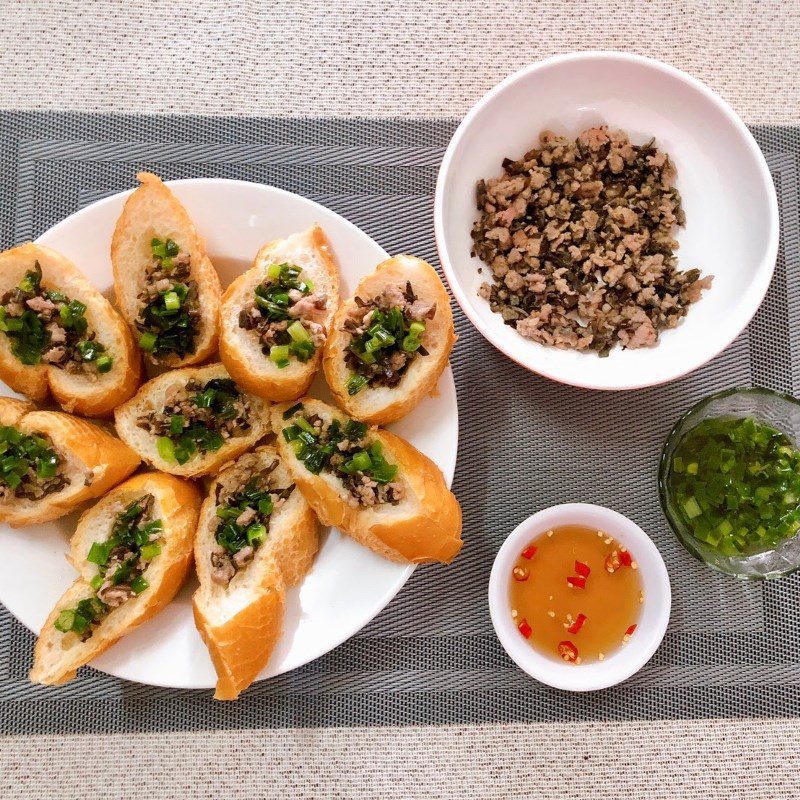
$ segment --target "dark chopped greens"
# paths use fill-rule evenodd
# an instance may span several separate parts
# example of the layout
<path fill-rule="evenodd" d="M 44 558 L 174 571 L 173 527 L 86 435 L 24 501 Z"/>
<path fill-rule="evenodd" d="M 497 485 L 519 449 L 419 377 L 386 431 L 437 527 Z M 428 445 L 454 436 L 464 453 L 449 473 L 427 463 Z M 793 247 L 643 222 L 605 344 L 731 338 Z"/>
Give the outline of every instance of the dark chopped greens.
<path fill-rule="evenodd" d="M 154 421 L 155 433 L 160 434 L 157 444 L 159 454 L 163 459 L 183 464 L 197 453 L 215 452 L 221 448 L 225 441 L 222 431 L 246 430 L 250 428 L 249 422 L 241 416 L 241 394 L 233 379 L 212 379 L 174 408 L 182 413 L 166 413 Z M 174 410 L 169 405 L 166 411 Z"/>
<path fill-rule="evenodd" d="M 346 320 L 344 329 L 352 334 L 345 353 L 345 362 L 352 372 L 346 384 L 347 393 L 353 397 L 366 386 L 396 386 L 415 357 L 429 355 L 421 343 L 427 326 L 424 320 L 413 318 L 409 310 L 417 299 L 410 282 L 406 282 L 400 305 L 387 306 L 386 299 L 377 298 L 368 304 L 356 297 L 357 310 L 360 314 L 362 322 L 352 316 Z M 369 313 L 369 320 L 365 325 L 363 321 Z"/>
<path fill-rule="evenodd" d="M 254 289 L 255 306 L 260 316 L 255 318 L 244 310 L 240 313 L 239 322 L 241 328 L 258 330 L 259 334 L 273 323 L 287 323 L 283 330 L 270 329 L 271 344 L 264 347 L 264 351 L 280 369 L 288 366 L 292 357 L 304 363 L 313 357 L 316 349 L 308 330 L 299 319 L 293 319 L 289 312 L 293 303 L 289 294 L 291 290 L 299 291 L 305 298 L 315 289 L 311 280 L 300 280 L 301 268 L 290 264 L 272 264 L 268 269 L 267 278 Z"/>
<path fill-rule="evenodd" d="M 52 358 L 44 358 L 45 362 L 64 369 L 71 363 L 93 365 L 101 374 L 110 371 L 113 363 L 112 357 L 106 354 L 106 348 L 95 340 L 95 333 L 88 331 L 88 323 L 85 317 L 86 305 L 77 300 L 72 300 L 60 291 L 42 288 L 42 268 L 37 260 L 33 270 L 27 272 L 17 288 L 5 294 L 0 301 L 0 331 L 4 332 L 10 341 L 12 353 L 25 365 L 32 366 L 42 362 L 44 353 L 54 346 Z M 36 299 L 44 302 L 43 308 L 39 312 L 28 306 L 28 301 Z M 63 335 L 57 345 L 53 341 L 51 328 L 61 328 Z"/>
<path fill-rule="evenodd" d="M 704 420 L 684 435 L 673 452 L 666 479 L 670 500 L 693 536 L 728 557 L 772 549 L 782 541 L 797 534 L 800 523 L 800 451 L 784 433 L 749 417 L 745 418 L 713 418 Z"/>
<path fill-rule="evenodd" d="M 199 307 L 196 281 L 190 280 L 191 274 L 188 254 L 181 255 L 179 246 L 171 239 L 161 240 L 153 237 L 151 244 L 153 263 L 148 275 L 148 284 L 139 296 L 141 308 L 135 325 L 140 333 L 139 346 L 154 358 L 174 353 L 180 357 L 195 353 Z M 168 282 L 168 286 L 160 287 L 162 281 Z"/>
<path fill-rule="evenodd" d="M 61 612 L 54 622 L 54 627 L 64 633 L 74 632 L 84 640 L 89 638 L 98 624 L 116 607 L 147 589 L 150 583 L 142 576 L 150 561 L 160 554 L 163 524 L 160 519 L 150 520 L 154 499 L 149 493 L 133 501 L 115 517 L 108 540 L 93 543 L 87 556 L 87 561 L 97 565 L 99 571 L 90 583 L 95 592 L 92 596 L 79 601 L 75 607 Z"/>
<path fill-rule="evenodd" d="M 26 434 L 11 426 L 1 426 L 0 431 L 0 486 L 5 487 L 19 497 L 37 499 L 60 489 L 67 483 L 59 468 L 63 462 L 49 437 L 42 434 Z"/>
<path fill-rule="evenodd" d="M 247 483 L 244 488 L 227 498 L 225 502 L 217 507 L 216 514 L 220 521 L 215 534 L 216 541 L 230 554 L 234 554 L 248 546 L 257 549 L 267 539 L 270 521 L 277 499 L 287 499 L 295 488 L 294 484 L 282 489 L 271 489 L 267 486 L 260 486 L 259 476 L 254 476 Z M 241 524 L 236 521 L 250 508 L 254 513 L 246 524 Z"/>
<path fill-rule="evenodd" d="M 387 462 L 383 455 L 381 441 L 366 442 L 367 425 L 349 418 L 344 426 L 335 418 L 325 425 L 317 415 L 307 416 L 301 406 L 281 433 L 305 468 L 315 475 L 326 469 L 338 477 L 355 498 L 362 500 L 364 496 L 365 478 L 376 485 L 374 502 L 395 502 L 401 498 L 382 488 L 392 484 L 397 475 L 398 467 Z"/>

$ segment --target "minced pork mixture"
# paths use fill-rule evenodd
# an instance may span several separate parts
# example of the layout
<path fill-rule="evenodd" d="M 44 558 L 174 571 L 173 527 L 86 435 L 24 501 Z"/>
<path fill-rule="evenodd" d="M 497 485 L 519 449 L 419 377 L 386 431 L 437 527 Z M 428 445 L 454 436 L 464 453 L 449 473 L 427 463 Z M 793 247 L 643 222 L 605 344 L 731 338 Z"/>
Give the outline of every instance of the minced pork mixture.
<path fill-rule="evenodd" d="M 502 177 L 477 182 L 477 201 L 480 217 L 472 229 L 473 253 L 490 267 L 494 282 L 482 284 L 479 293 L 503 319 L 523 336 L 549 346 L 595 351 L 603 357 L 618 343 L 629 349 L 656 345 L 661 330 L 676 327 L 691 305 L 711 286 L 713 276 L 700 277 L 700 270 L 678 271 L 675 252 L 679 246 L 672 235 L 674 228 L 685 224 L 680 195 L 674 185 L 676 170 L 666 153 L 657 149 L 652 139 L 643 146 L 632 145 L 624 131 L 610 131 L 604 126 L 586 130 L 574 141 L 547 130 L 540 134 L 538 146 L 516 161 L 504 159 Z"/>

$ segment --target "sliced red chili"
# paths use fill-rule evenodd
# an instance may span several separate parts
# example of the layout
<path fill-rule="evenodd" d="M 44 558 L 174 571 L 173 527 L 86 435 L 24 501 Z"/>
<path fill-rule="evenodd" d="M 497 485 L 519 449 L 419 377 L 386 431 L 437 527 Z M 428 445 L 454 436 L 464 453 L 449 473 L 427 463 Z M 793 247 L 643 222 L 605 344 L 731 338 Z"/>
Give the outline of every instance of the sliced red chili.
<path fill-rule="evenodd" d="M 575 645 L 570 641 L 563 641 L 558 644 L 558 653 L 561 658 L 568 662 L 575 662 L 578 657 L 578 651 Z"/>
<path fill-rule="evenodd" d="M 529 577 L 530 573 L 528 569 L 524 567 L 520 566 L 516 566 L 512 571 L 512 576 L 515 581 L 522 582 L 526 581 Z"/>
<path fill-rule="evenodd" d="M 586 584 L 586 578 L 578 576 L 571 576 L 567 578 L 567 583 L 574 588 L 584 589 Z"/>
<path fill-rule="evenodd" d="M 583 625 L 587 619 L 587 616 L 582 613 L 579 613 L 576 618 L 573 622 L 567 629 L 568 633 L 573 634 L 577 634 L 581 629 Z"/>
<path fill-rule="evenodd" d="M 522 551 L 521 555 L 523 558 L 530 559 L 534 556 L 538 548 L 532 545 Z"/>
<path fill-rule="evenodd" d="M 637 624 L 632 624 L 634 625 L 629 626 L 626 631 L 625 634 L 626 636 L 630 636 L 634 633 L 637 628 Z"/>
<path fill-rule="evenodd" d="M 523 618 L 518 625 L 518 628 L 520 632 L 526 639 L 529 638 L 532 632 L 532 629 L 527 620 Z"/>
<path fill-rule="evenodd" d="M 622 565 L 628 567 L 632 566 L 632 557 L 630 552 L 626 550 L 627 551 L 620 551 L 619 558 Z"/>
<path fill-rule="evenodd" d="M 590 567 L 586 564 L 582 562 L 575 560 L 574 570 L 577 575 L 584 577 L 588 577 L 591 571 Z"/>

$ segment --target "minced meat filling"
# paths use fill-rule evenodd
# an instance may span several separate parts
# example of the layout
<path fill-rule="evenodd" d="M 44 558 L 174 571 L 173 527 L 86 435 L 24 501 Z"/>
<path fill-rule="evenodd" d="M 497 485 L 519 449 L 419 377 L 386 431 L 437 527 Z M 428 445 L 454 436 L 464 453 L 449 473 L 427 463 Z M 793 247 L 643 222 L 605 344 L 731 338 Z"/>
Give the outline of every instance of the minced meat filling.
<path fill-rule="evenodd" d="M 72 374 L 82 374 L 96 381 L 98 374 L 110 372 L 114 361 L 101 343 L 97 341 L 95 332 L 89 330 L 85 316 L 86 306 L 79 301 L 71 299 L 59 291 L 42 288 L 42 267 L 36 261 L 34 270 L 28 271 L 18 286 L 0 297 L 0 329 L 9 339 L 12 352 L 24 365 L 48 364 Z"/>
<path fill-rule="evenodd" d="M 183 386 L 172 386 L 166 392 L 163 409 L 146 413 L 137 419 L 137 426 L 158 438 L 157 446 L 160 456 L 166 460 L 184 464 L 196 453 L 216 452 L 230 438 L 242 435 L 251 429 L 251 403 L 231 379 L 211 379 L 204 384 L 192 378 Z"/>
<path fill-rule="evenodd" d="M 0 501 L 16 498 L 31 500 L 38 500 L 62 489 L 70 482 L 65 473 L 65 462 L 50 437 L 42 433 L 26 434 L 11 426 L 0 426 Z"/>
<path fill-rule="evenodd" d="M 227 586 L 236 573 L 251 563 L 257 550 L 267 539 L 272 514 L 284 504 L 295 488 L 294 483 L 284 487 L 276 486 L 273 473 L 278 465 L 277 458 L 264 468 L 259 468 L 259 457 L 254 454 L 246 454 L 220 480 L 216 493 L 216 515 L 218 519 L 215 535 L 216 545 L 210 554 L 211 574 L 212 581 L 222 586 Z"/>
<path fill-rule="evenodd" d="M 171 239 L 164 241 L 154 237 L 151 242 L 152 261 L 146 272 L 145 284 L 137 299 L 139 311 L 135 323 L 139 336 L 139 346 L 157 363 L 161 357 L 172 354 L 182 357 L 195 353 L 200 311 L 197 282 L 191 279 L 191 261 L 189 253 L 181 251 L 179 246 Z"/>
<path fill-rule="evenodd" d="M 394 505 L 405 499 L 405 490 L 403 484 L 395 479 L 399 468 L 387 462 L 383 455 L 381 442 L 371 441 L 365 424 L 349 419 L 343 426 L 337 418 L 325 423 L 317 414 L 305 415 L 302 404 L 298 404 L 284 413 L 284 419 L 291 420 L 290 424 L 283 429 L 283 435 L 299 459 L 311 473 L 318 474 L 323 470 L 334 474 L 349 492 L 348 502 L 353 506 L 373 506 L 386 503 Z"/>
<path fill-rule="evenodd" d="M 410 281 L 402 288 L 398 285 L 387 285 L 380 294 L 367 301 L 355 296 L 355 306 L 349 311 L 342 328 L 351 337 L 345 353 L 345 361 L 352 374 L 347 383 L 347 390 L 350 395 L 357 394 L 365 385 L 394 387 L 399 383 L 411 362 L 418 356 L 429 355 L 421 343 L 427 320 L 433 319 L 436 313 L 436 303 L 417 298 Z"/>
<path fill-rule="evenodd" d="M 311 359 L 318 348 L 324 345 L 326 337 L 326 328 L 320 321 L 324 316 L 328 301 L 327 293 L 315 289 L 311 279 L 301 277 L 302 269 L 289 263 L 269 266 L 266 279 L 255 288 L 252 298 L 245 303 L 239 313 L 238 321 L 241 328 L 253 331 L 257 334 L 264 355 L 268 355 L 279 369 L 289 365 L 291 357 L 304 363 Z"/>
<path fill-rule="evenodd" d="M 677 171 L 668 156 L 651 141 L 642 146 L 632 145 L 624 131 L 609 131 L 605 126 L 586 130 L 574 141 L 545 130 L 540 136 L 540 146 L 516 161 L 504 159 L 502 177 L 478 182 L 477 201 L 480 216 L 472 229 L 473 252 L 491 268 L 493 283 L 483 283 L 479 293 L 504 320 L 524 336 L 545 345 L 594 351 L 605 356 L 617 343 L 630 349 L 656 345 L 661 330 L 675 327 L 712 281 L 712 276 L 702 277 L 696 268 L 682 273 L 677 267 L 674 227 L 686 224 L 680 196 L 673 184 Z"/>
<path fill-rule="evenodd" d="M 151 561 L 161 553 L 163 541 L 163 522 L 159 519 L 153 519 L 154 495 L 146 494 L 119 508 L 115 516 L 108 539 L 93 543 L 87 556 L 87 562 L 97 565 L 97 573 L 90 582 L 95 594 L 82 600 L 73 608 L 62 611 L 53 623 L 56 629 L 64 633 L 75 633 L 84 641 L 91 637 L 98 624 L 113 610 L 146 590 L 150 585 L 143 575 Z"/>

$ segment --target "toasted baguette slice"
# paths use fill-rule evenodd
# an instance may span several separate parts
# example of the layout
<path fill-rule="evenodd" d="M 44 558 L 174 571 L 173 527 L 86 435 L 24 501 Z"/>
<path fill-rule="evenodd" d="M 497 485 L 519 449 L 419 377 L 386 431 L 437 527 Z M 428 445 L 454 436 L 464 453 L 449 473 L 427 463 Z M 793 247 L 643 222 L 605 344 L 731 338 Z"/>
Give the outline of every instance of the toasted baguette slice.
<path fill-rule="evenodd" d="M 71 299 L 79 301 L 86 306 L 85 316 L 89 331 L 96 333 L 96 340 L 106 348 L 106 352 L 113 360 L 110 371 L 103 374 L 71 374 L 55 366 L 43 363 L 26 366 L 13 354 L 9 337 L 0 333 L 0 378 L 15 391 L 25 394 L 37 403 L 43 401 L 51 394 L 66 411 L 93 416 L 107 415 L 118 405 L 131 397 L 140 383 L 141 360 L 130 333 L 123 319 L 110 303 L 85 277 L 71 261 L 52 249 L 31 243 L 27 243 L 0 254 L 0 297 L 19 285 L 27 272 L 33 270 L 38 261 L 42 271 L 42 286 L 47 289 L 60 291 Z"/>
<path fill-rule="evenodd" d="M 4 499 L 0 499 L 0 521 L 7 522 L 14 528 L 49 521 L 68 514 L 83 502 L 100 496 L 131 474 L 141 462 L 139 456 L 120 440 L 93 424 L 61 412 L 37 411 L 31 404 L 12 398 L 0 397 L 0 424 L 13 427 L 25 434 L 44 434 L 50 438 L 64 465 L 63 472 L 68 482 L 64 487 L 36 500 L 18 497 L 9 491 Z"/>
<path fill-rule="evenodd" d="M 243 393 L 250 407 L 249 422 L 251 426 L 248 432 L 227 439 L 221 448 L 215 452 L 197 453 L 182 465 L 164 460 L 159 454 L 157 446 L 158 437 L 139 427 L 137 423 L 142 416 L 149 413 L 162 411 L 167 404 L 167 395 L 177 389 L 183 390 L 188 382 L 193 379 L 203 384 L 213 379 L 226 379 L 230 377 L 222 364 L 213 364 L 202 367 L 186 368 L 165 373 L 145 383 L 131 400 L 117 408 L 115 412 L 116 427 L 120 437 L 148 463 L 161 471 L 185 477 L 194 477 L 215 472 L 221 465 L 235 458 L 250 448 L 270 431 L 269 404 L 260 398 Z"/>
<path fill-rule="evenodd" d="M 307 397 L 300 401 L 304 409 L 283 420 L 283 413 L 293 406 L 289 403 L 273 406 L 272 424 L 277 436 L 278 450 L 292 477 L 323 524 L 335 526 L 375 552 L 394 561 L 415 563 L 436 562 L 450 563 L 461 548 L 461 509 L 455 497 L 447 488 L 443 475 L 435 464 L 406 441 L 387 431 L 375 428 L 369 429 L 365 437 L 369 443 L 379 441 L 383 448 L 383 455 L 387 462 L 398 466 L 395 482 L 401 483 L 405 496 L 399 503 L 368 506 L 356 505 L 350 493 L 334 473 L 326 469 L 317 474 L 310 473 L 281 433 L 300 415 L 317 416 L 326 424 L 336 417 L 343 427 L 350 419 L 338 410 L 318 400 Z"/>
<path fill-rule="evenodd" d="M 44 624 L 35 648 L 34 664 L 29 676 L 32 682 L 51 685 L 61 684 L 74 678 L 78 668 L 88 663 L 110 647 L 124 635 L 155 615 L 171 601 L 181 586 L 191 565 L 193 539 L 200 503 L 199 492 L 193 484 L 161 473 L 144 473 L 135 476 L 113 490 L 82 515 L 71 543 L 71 560 L 81 575 L 60 599 Z M 53 626 L 61 611 L 73 608 L 81 600 L 93 597 L 95 593 L 89 582 L 97 573 L 97 566 L 86 561 L 91 544 L 108 540 L 117 513 L 146 493 L 154 496 L 153 519 L 161 519 L 163 527 L 161 552 L 151 560 L 142 575 L 150 585 L 142 593 L 131 598 L 109 612 L 85 642 L 76 633 L 62 633 Z"/>
<path fill-rule="evenodd" d="M 268 539 L 256 550 L 253 560 L 235 572 L 227 586 L 214 581 L 210 554 L 219 548 L 215 536 L 220 519 L 216 515 L 220 490 L 225 491 L 222 499 L 243 488 L 254 474 L 271 467 L 270 488 L 286 488 L 293 484 L 274 447 L 264 446 L 242 456 L 223 470 L 211 484 L 201 509 L 195 545 L 195 562 L 200 585 L 193 597 L 194 616 L 197 627 L 208 648 L 218 676 L 215 699 L 233 700 L 253 682 L 268 661 L 280 634 L 282 625 L 284 588 L 297 584 L 310 568 L 318 548 L 318 521 L 299 489 L 295 491 L 270 515 Z"/>
<path fill-rule="evenodd" d="M 423 260 L 407 255 L 399 255 L 382 262 L 374 272 L 361 280 L 352 296 L 341 304 L 324 349 L 323 366 L 326 379 L 337 403 L 350 415 L 369 424 L 384 425 L 406 416 L 428 395 L 435 392 L 439 378 L 446 366 L 456 338 L 448 294 L 433 267 Z M 367 304 L 389 286 L 396 286 L 404 290 L 408 281 L 418 299 L 436 304 L 433 319 L 426 319 L 426 328 L 420 342 L 429 355 L 417 355 L 406 368 L 398 384 L 394 387 L 365 385 L 354 395 L 348 394 L 347 383 L 353 373 L 345 362 L 346 351 L 352 337 L 343 327 L 346 319 L 357 306 L 356 298 Z"/>
<path fill-rule="evenodd" d="M 312 317 L 329 332 L 333 318 L 339 303 L 339 278 L 337 264 L 331 247 L 321 227 L 316 225 L 307 230 L 267 244 L 258 252 L 252 268 L 235 279 L 223 296 L 220 317 L 220 357 L 233 378 L 243 387 L 252 393 L 273 401 L 287 400 L 299 397 L 307 391 L 319 366 L 323 348 L 318 348 L 310 360 L 304 363 L 292 357 L 288 366 L 280 368 L 264 353 L 257 332 L 239 327 L 239 314 L 246 302 L 252 300 L 255 288 L 267 278 L 267 271 L 270 265 L 288 263 L 302 268 L 301 279 L 311 278 L 316 292 L 324 292 L 327 296 L 327 306 Z"/>
<path fill-rule="evenodd" d="M 139 295 L 145 286 L 147 270 L 153 261 L 151 243 L 153 238 L 174 240 L 183 252 L 189 252 L 191 279 L 197 283 L 200 313 L 194 352 L 183 357 L 173 354 L 160 356 L 156 362 L 149 353 L 144 354 L 150 362 L 169 367 L 180 367 L 200 363 L 210 357 L 216 349 L 218 316 L 221 293 L 220 279 L 206 252 L 204 243 L 185 209 L 158 176 L 143 171 L 136 176 L 142 185 L 128 198 L 114 231 L 111 246 L 111 253 L 117 302 L 138 343 L 140 334 L 136 331 L 135 322 L 140 310 Z"/>

